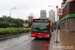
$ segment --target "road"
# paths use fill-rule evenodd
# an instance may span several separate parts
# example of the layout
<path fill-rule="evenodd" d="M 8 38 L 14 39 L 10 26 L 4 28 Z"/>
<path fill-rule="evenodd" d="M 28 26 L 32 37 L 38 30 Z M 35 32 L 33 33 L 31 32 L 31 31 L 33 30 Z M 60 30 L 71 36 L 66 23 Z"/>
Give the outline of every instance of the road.
<path fill-rule="evenodd" d="M 12 36 L 8 37 L 0 38 L 0 50 L 48 50 L 49 43 L 49 39 L 35 38 L 30 36 L 30 32 L 28 32 L 20 35 Z"/>

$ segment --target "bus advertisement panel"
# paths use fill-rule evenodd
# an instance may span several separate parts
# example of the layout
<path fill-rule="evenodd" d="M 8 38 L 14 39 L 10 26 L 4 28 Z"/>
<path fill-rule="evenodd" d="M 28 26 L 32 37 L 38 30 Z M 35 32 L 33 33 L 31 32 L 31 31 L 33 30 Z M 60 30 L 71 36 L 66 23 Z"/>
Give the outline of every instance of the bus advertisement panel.
<path fill-rule="evenodd" d="M 33 19 L 32 22 L 31 34 L 31 38 L 32 37 L 45 38 L 49 38 L 50 36 L 50 20 L 48 19 Z"/>

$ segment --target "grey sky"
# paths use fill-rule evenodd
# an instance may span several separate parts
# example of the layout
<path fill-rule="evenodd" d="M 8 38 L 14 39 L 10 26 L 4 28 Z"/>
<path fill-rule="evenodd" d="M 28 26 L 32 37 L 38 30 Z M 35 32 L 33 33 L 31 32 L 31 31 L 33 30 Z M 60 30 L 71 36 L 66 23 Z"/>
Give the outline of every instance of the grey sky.
<path fill-rule="evenodd" d="M 15 18 L 27 19 L 27 18 L 31 13 L 35 16 L 33 17 L 36 18 L 40 17 L 40 10 L 43 9 L 47 11 L 47 16 L 48 18 L 48 14 L 49 10 L 54 9 L 52 7 L 48 7 L 48 5 L 52 5 L 52 6 L 56 7 L 57 4 L 60 8 L 61 6 L 61 4 L 62 0 L 0 0 L 0 17 L 4 15 L 9 16 L 10 16 L 10 9 L 16 7 L 16 9 L 13 9 L 11 13 L 11 15 L 14 19 Z"/>

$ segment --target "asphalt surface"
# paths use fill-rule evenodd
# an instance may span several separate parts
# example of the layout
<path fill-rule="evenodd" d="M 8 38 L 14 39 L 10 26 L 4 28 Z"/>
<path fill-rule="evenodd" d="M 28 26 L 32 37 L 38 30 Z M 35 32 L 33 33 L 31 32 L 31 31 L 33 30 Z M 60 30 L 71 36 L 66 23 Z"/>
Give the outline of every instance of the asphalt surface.
<path fill-rule="evenodd" d="M 30 36 L 30 32 L 26 33 L 20 35 L 12 36 L 1 38 L 0 39 L 0 50 L 48 50 L 49 43 L 49 39 L 35 38 Z"/>

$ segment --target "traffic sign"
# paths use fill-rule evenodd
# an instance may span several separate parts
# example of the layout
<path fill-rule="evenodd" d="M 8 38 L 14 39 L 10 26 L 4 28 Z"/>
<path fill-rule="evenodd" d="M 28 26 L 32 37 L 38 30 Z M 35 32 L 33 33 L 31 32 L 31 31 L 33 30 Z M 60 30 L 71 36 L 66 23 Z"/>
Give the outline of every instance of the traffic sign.
<path fill-rule="evenodd" d="M 62 12 L 62 9 L 60 8 L 59 7 L 58 12 Z"/>
<path fill-rule="evenodd" d="M 9 23 L 9 26 L 11 26 L 11 23 Z"/>
<path fill-rule="evenodd" d="M 58 16 L 62 16 L 62 9 L 60 7 L 58 10 Z"/>
<path fill-rule="evenodd" d="M 55 7 L 58 9 L 58 6 Z"/>

